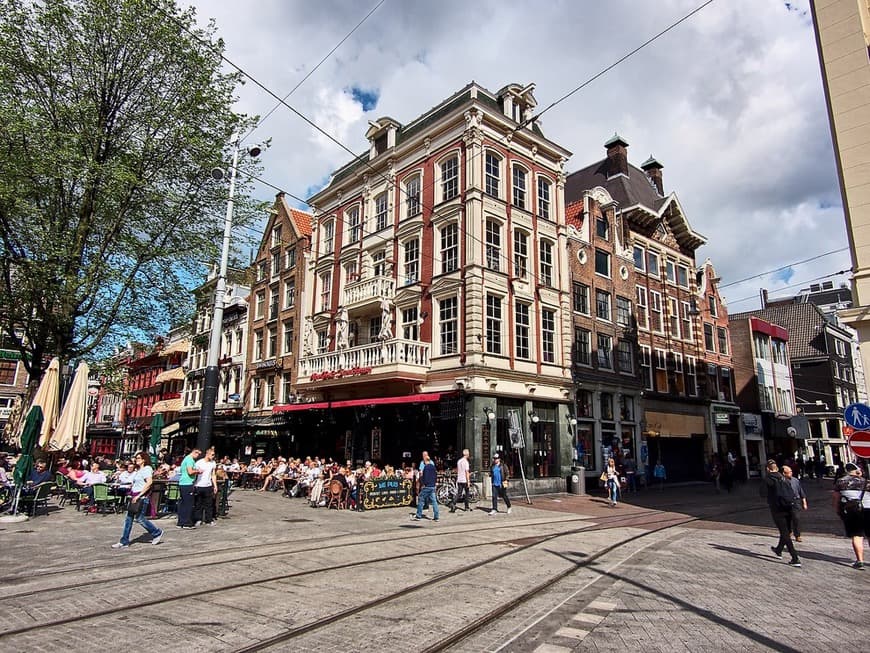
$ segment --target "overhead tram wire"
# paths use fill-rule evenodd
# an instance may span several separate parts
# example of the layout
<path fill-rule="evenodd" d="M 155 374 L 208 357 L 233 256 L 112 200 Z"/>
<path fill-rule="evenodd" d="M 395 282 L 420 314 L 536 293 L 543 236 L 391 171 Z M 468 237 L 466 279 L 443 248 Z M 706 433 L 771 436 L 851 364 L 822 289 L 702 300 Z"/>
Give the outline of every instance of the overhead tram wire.
<path fill-rule="evenodd" d="M 814 261 L 827 256 L 848 251 L 848 248 L 839 248 L 841 249 L 834 250 L 805 259 L 798 261 L 770 270 L 747 277 L 718 286 L 720 290 L 724 288 L 739 284 L 744 282 L 770 274 L 788 269 L 806 263 Z"/>
<path fill-rule="evenodd" d="M 846 269 L 837 272 L 817 277 L 793 284 L 773 289 L 775 291 L 785 290 L 805 285 L 805 284 L 840 275 L 851 273 L 852 269 Z M 758 294 L 735 300 L 728 300 L 726 304 L 730 305 L 758 298 Z"/>
<path fill-rule="evenodd" d="M 154 4 L 152 0 L 148 0 L 152 7 L 161 13 L 205 46 L 213 49 L 225 62 L 251 81 L 268 95 L 272 97 L 329 140 L 348 153 L 356 160 L 362 158 L 335 137 L 281 98 L 261 82 L 214 48 L 213 44 L 203 39 L 162 8 Z M 612 64 L 601 70 L 588 80 L 546 108 L 545 112 L 560 103 L 593 81 L 611 70 L 628 58 L 688 19 L 715 0 L 708 0 L 706 2 L 676 21 Z M 544 113 L 542 112 L 535 117 L 520 123 L 500 139 L 506 145 L 510 136 Z M 381 180 L 390 181 L 385 174 L 376 170 L 368 161 L 363 159 L 364 165 Z M 473 234 L 465 234 L 482 246 L 486 244 Z M 422 198 L 423 191 L 434 187 L 435 180 L 428 185 L 421 188 L 420 194 Z M 434 207 L 426 206 L 420 199 L 420 207 L 433 211 Z M 408 194 L 400 185 L 398 192 Z M 470 164 L 474 157 L 467 159 L 466 165 Z M 537 282 L 536 271 L 532 275 Z M 383 240 L 393 239 L 391 235 Z M 532 274 L 532 267 L 527 270 Z M 434 259 L 434 253 L 429 257 Z M 420 260 L 424 260 L 422 253 Z M 305 201 L 306 205 L 311 206 Z"/>
<path fill-rule="evenodd" d="M 326 55 L 277 103 L 251 129 L 238 141 L 242 143 L 254 133 L 281 105 L 285 101 L 308 79 L 316 72 L 319 68 L 324 63 L 351 37 L 366 21 L 370 17 L 383 5 L 386 0 L 380 0 Z"/>

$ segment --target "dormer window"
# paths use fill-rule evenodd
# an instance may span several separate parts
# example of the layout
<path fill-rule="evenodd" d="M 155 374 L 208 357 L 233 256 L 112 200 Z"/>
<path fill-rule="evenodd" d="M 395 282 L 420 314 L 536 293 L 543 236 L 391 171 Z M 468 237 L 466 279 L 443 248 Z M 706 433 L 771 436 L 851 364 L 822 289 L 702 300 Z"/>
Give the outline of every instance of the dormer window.
<path fill-rule="evenodd" d="M 370 144 L 370 160 L 396 146 L 396 140 L 397 130 L 401 127 L 400 123 L 388 117 L 383 117 L 376 121 L 369 121 L 370 126 L 366 133 L 366 137 Z"/>

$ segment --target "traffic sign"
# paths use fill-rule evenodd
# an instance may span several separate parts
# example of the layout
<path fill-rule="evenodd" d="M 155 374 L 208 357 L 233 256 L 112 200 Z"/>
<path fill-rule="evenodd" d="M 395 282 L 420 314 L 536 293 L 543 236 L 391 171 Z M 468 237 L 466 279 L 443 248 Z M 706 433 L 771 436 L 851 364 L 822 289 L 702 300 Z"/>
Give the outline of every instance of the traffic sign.
<path fill-rule="evenodd" d="M 870 406 L 860 403 L 853 403 L 846 407 L 844 411 L 844 419 L 847 424 L 859 431 L 864 430 L 870 430 Z"/>
<path fill-rule="evenodd" d="M 848 445 L 855 455 L 861 458 L 870 459 L 870 432 L 866 431 L 857 431 L 848 439 Z"/>

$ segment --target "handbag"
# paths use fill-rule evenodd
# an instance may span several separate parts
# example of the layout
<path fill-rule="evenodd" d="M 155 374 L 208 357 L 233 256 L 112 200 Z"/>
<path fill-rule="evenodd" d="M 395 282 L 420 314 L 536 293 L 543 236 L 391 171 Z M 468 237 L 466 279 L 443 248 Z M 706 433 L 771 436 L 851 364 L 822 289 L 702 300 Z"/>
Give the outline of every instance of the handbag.
<path fill-rule="evenodd" d="M 608 479 L 607 473 L 606 472 L 602 472 L 599 478 L 600 481 L 602 482 L 606 482 Z"/>
<path fill-rule="evenodd" d="M 863 498 L 866 491 L 866 484 L 861 493 L 860 498 L 856 499 L 848 499 L 845 501 L 841 502 L 840 508 L 842 516 L 860 516 L 863 512 Z"/>
<path fill-rule="evenodd" d="M 134 500 L 131 500 L 127 508 L 127 513 L 134 517 L 138 515 L 142 507 L 142 499 L 138 499 Z"/>

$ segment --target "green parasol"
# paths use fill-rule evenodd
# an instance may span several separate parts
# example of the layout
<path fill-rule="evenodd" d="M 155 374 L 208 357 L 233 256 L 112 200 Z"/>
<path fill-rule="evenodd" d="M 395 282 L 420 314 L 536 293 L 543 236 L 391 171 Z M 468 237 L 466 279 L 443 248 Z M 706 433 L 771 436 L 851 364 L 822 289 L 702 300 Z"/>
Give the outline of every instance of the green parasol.
<path fill-rule="evenodd" d="M 38 405 L 34 405 L 28 413 L 21 436 L 21 454 L 15 466 L 13 474 L 15 484 L 19 489 L 27 482 L 33 463 L 32 451 L 35 446 L 41 430 L 43 421 L 43 413 L 42 408 Z"/>
<path fill-rule="evenodd" d="M 150 449 L 152 454 L 156 455 L 162 438 L 162 430 L 164 426 L 164 419 L 162 413 L 156 413 L 152 419 L 151 426 Z"/>

